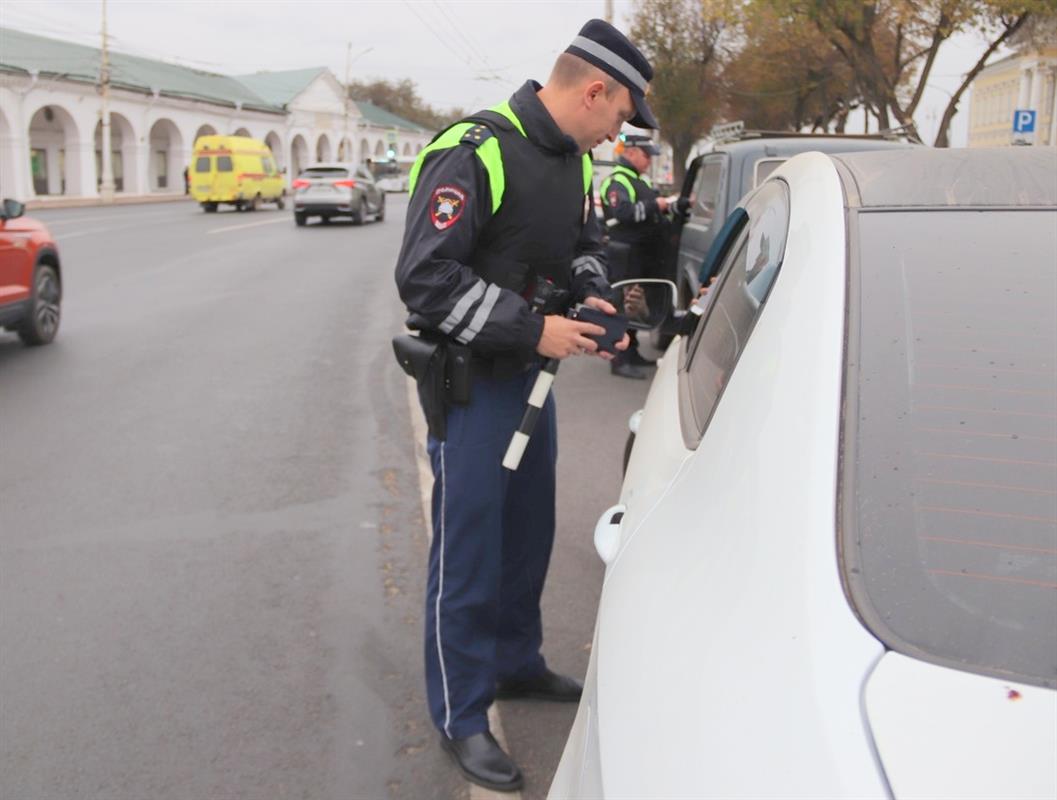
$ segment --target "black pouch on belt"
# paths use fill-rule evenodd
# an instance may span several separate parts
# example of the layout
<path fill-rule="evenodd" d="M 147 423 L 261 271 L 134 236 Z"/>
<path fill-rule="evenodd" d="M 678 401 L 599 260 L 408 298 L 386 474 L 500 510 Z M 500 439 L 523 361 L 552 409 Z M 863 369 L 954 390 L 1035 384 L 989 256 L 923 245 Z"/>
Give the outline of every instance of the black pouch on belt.
<path fill-rule="evenodd" d="M 472 377 L 472 351 L 468 347 L 449 342 L 446 346 L 447 350 L 445 369 L 445 396 L 448 403 L 452 405 L 466 405 L 470 402 Z"/>
<path fill-rule="evenodd" d="M 441 442 L 446 438 L 446 412 L 447 382 L 446 375 L 447 347 L 445 341 L 435 341 L 408 334 L 393 337 L 393 347 L 396 358 L 404 372 L 416 380 L 418 392 L 430 435 Z"/>

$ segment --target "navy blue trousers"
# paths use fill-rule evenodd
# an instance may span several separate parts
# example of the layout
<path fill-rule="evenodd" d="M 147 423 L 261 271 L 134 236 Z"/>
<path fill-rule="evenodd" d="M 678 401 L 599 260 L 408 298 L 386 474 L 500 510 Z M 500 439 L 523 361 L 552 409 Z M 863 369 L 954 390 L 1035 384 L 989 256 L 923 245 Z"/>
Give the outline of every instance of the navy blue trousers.
<path fill-rule="evenodd" d="M 470 405 L 448 410 L 446 442 L 429 437 L 427 445 L 435 479 L 432 497 L 433 528 L 426 599 L 425 664 L 428 703 L 433 722 L 448 738 L 463 738 L 488 729 L 487 709 L 493 700 L 497 680 L 533 677 L 544 670 L 540 601 L 553 543 L 555 524 L 555 469 L 557 450 L 554 398 L 548 396 L 517 472 L 502 469 L 501 460 L 522 416 L 538 369 L 502 381 L 475 377 Z"/>

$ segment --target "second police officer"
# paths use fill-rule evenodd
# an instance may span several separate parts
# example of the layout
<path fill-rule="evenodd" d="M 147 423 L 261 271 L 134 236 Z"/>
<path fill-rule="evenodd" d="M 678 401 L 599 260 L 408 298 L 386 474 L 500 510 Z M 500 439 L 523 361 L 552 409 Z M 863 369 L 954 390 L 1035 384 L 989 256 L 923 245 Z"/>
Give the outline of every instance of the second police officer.
<path fill-rule="evenodd" d="M 649 136 L 632 134 L 621 136 L 624 148 L 613 171 L 600 185 L 600 198 L 610 240 L 609 255 L 611 282 L 627 278 L 662 277 L 659 273 L 668 225 L 667 213 L 670 201 L 656 191 L 648 174 L 652 158 L 661 152 Z M 652 363 L 639 353 L 634 333 L 631 345 L 612 360 L 610 367 L 613 374 L 630 379 L 644 379 L 648 376 L 644 368 Z"/>
<path fill-rule="evenodd" d="M 425 663 L 428 706 L 442 745 L 468 780 L 498 790 L 515 790 L 522 785 L 521 771 L 490 734 L 487 710 L 495 697 L 577 701 L 583 685 L 577 680 L 551 672 L 543 658 L 540 601 L 554 537 L 556 436 L 553 398 L 545 402 L 519 468 L 512 473 L 501 467 L 504 451 L 518 426 L 542 359 L 597 352 L 592 336 L 605 332 L 602 327 L 565 317 L 567 308 L 578 301 L 612 315 L 601 230 L 592 207 L 590 148 L 617 136 L 623 123 L 654 129 L 657 125 L 644 98 L 653 68 L 624 35 L 603 20 L 591 20 L 558 58 L 545 86 L 528 80 L 509 100 L 447 129 L 422 151 L 411 171 L 406 230 L 396 269 L 396 284 L 422 340 L 439 344 L 451 360 L 472 365 L 468 396 L 459 391 L 439 402 L 434 380 L 420 379 L 419 391 L 430 427 L 427 445 L 434 476 L 431 545 L 426 596 Z"/>

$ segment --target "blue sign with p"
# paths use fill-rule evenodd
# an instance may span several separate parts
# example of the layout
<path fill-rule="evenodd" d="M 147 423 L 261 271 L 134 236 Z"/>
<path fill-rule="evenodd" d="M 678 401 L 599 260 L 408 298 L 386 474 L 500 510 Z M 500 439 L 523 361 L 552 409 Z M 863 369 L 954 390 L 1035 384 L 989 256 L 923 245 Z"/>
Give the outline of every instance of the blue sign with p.
<path fill-rule="evenodd" d="M 1014 111 L 1013 124 L 1013 129 L 1014 133 L 1032 133 L 1035 131 L 1036 117 L 1036 110 L 1018 109 Z"/>

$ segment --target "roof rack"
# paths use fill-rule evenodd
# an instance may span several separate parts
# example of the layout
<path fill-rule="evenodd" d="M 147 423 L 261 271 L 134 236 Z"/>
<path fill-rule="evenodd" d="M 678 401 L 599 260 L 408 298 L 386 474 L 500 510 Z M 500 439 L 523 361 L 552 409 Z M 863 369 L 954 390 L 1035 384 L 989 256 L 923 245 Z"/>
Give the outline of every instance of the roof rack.
<path fill-rule="evenodd" d="M 710 129 L 709 137 L 715 145 L 752 139 L 771 138 L 834 138 L 872 140 L 899 140 L 912 139 L 911 132 L 907 126 L 888 129 L 874 133 L 862 134 L 834 133 L 809 133 L 793 131 L 774 131 L 746 129 L 743 121 L 717 124 Z"/>

